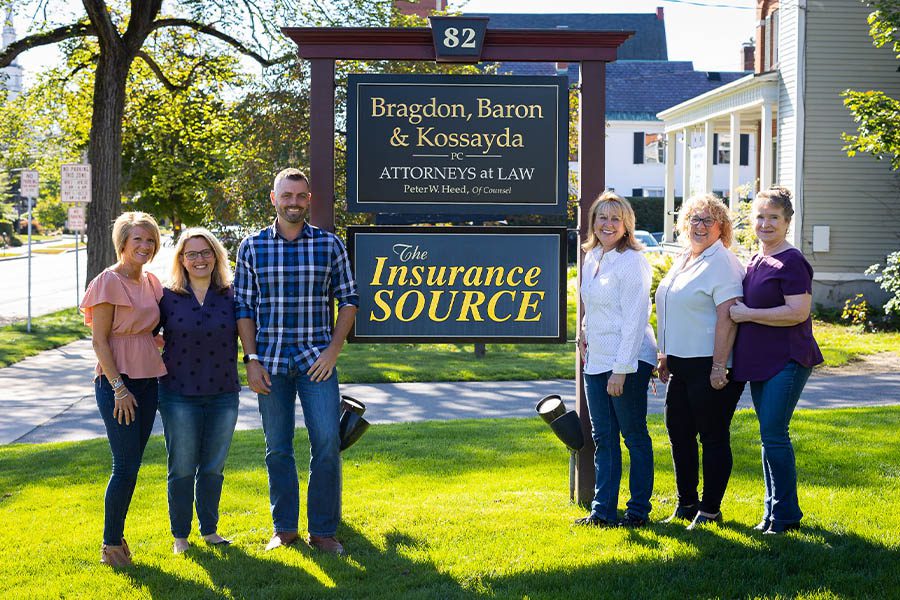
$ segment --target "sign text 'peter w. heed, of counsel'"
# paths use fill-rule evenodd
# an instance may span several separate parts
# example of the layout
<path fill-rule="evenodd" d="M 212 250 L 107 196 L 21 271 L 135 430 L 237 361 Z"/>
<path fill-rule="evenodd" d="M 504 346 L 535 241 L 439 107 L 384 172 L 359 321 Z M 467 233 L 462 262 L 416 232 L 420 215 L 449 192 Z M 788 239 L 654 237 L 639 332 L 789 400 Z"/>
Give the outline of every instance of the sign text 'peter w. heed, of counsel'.
<path fill-rule="evenodd" d="M 354 212 L 502 214 L 543 214 L 566 212 L 568 149 L 568 97 L 566 76 L 537 76 L 350 75 L 348 86 L 348 210 Z"/>

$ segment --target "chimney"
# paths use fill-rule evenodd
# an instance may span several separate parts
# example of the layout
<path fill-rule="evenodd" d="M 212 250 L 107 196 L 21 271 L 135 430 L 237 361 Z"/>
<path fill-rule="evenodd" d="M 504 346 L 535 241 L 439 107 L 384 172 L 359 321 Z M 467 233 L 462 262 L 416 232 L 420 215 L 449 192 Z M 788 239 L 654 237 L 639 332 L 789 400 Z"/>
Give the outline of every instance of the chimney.
<path fill-rule="evenodd" d="M 755 46 L 753 42 L 743 42 L 741 50 L 741 60 L 742 70 L 747 71 L 753 71 L 754 69 Z"/>
<path fill-rule="evenodd" d="M 394 0 L 394 4 L 400 13 L 406 15 L 416 15 L 423 18 L 426 18 L 436 11 L 442 11 L 446 9 L 446 0 Z"/>
<path fill-rule="evenodd" d="M 664 19 L 664 8 L 662 7 L 657 7 L 656 10 L 656 15 L 658 20 L 663 21 Z"/>

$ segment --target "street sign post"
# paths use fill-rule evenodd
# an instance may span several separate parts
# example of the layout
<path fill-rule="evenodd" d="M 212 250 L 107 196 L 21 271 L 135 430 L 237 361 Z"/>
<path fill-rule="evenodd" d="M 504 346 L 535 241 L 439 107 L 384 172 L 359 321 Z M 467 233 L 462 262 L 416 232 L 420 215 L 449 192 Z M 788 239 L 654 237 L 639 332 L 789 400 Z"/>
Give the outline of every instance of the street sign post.
<path fill-rule="evenodd" d="M 91 182 L 91 164 L 63 164 L 61 168 L 61 175 L 60 198 L 62 202 L 75 204 L 68 209 L 66 228 L 76 233 L 75 238 L 76 299 L 76 308 L 80 303 L 80 288 L 78 279 L 79 259 L 79 246 L 81 234 L 85 227 L 85 209 L 84 204 L 91 202 L 92 191 Z"/>
<path fill-rule="evenodd" d="M 61 182 L 60 189 L 62 202 L 67 203 L 85 204 L 91 202 L 91 165 L 87 164 L 65 164 L 61 166 Z"/>
<path fill-rule="evenodd" d="M 31 283 L 32 279 L 31 274 L 32 246 L 32 212 L 35 201 L 39 195 L 39 176 L 37 171 L 33 170 L 23 170 L 21 173 L 20 184 L 20 194 L 28 199 L 28 214 L 27 218 L 28 240 L 27 265 L 27 332 L 31 333 Z"/>

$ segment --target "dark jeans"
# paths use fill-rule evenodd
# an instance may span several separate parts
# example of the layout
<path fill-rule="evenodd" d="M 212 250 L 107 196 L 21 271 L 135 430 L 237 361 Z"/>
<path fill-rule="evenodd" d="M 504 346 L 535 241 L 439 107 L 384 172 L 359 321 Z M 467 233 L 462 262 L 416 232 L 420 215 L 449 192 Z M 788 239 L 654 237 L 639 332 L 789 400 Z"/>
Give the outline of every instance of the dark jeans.
<path fill-rule="evenodd" d="M 717 390 L 710 385 L 709 378 L 713 357 L 681 358 L 669 355 L 667 361 L 671 377 L 667 387 L 665 403 L 665 421 L 671 445 L 679 505 L 686 506 L 698 504 L 699 464 L 698 434 L 703 448 L 703 497 L 699 501 L 699 510 L 712 514 L 718 513 L 726 490 L 733 463 L 730 441 L 730 423 L 746 382 L 729 381 L 725 388 Z"/>
<path fill-rule="evenodd" d="M 106 545 L 120 545 L 124 534 L 124 525 L 145 448 L 153 427 L 157 408 L 157 378 L 132 379 L 123 374 L 122 378 L 127 388 L 134 396 L 137 403 L 135 418 L 129 425 L 121 424 L 112 416 L 115 403 L 113 389 L 105 376 L 95 379 L 95 394 L 99 411 L 104 422 L 112 456 L 112 473 L 106 489 L 105 500 L 105 516 L 103 540 Z"/>
<path fill-rule="evenodd" d="M 168 459 L 168 498 L 171 533 L 175 538 L 187 538 L 190 532 L 195 498 L 201 536 L 216 533 L 219 516 L 218 510 L 224 478 L 224 468 L 238 416 L 239 401 L 237 392 L 197 396 L 185 396 L 168 390 L 163 384 L 159 387 L 159 411 L 163 421 Z"/>
<path fill-rule="evenodd" d="M 791 360 L 780 372 L 768 380 L 750 383 L 753 402 L 759 421 L 762 446 L 762 462 L 765 486 L 765 494 L 763 519 L 781 524 L 791 524 L 799 522 L 803 515 L 799 505 L 797 490 L 797 474 L 794 450 L 789 435 L 789 424 L 798 400 L 812 369 Z"/>
<path fill-rule="evenodd" d="M 266 463 L 269 481 L 270 502 L 274 528 L 278 532 L 297 532 L 299 516 L 299 486 L 293 446 L 296 401 L 299 396 L 310 443 L 310 457 L 307 497 L 308 532 L 312 535 L 327 537 L 335 535 L 340 520 L 341 508 L 341 469 L 339 424 L 340 420 L 340 399 L 337 368 L 328 380 L 313 382 L 305 371 L 292 365 L 288 374 L 271 374 L 271 390 L 268 395 L 258 394 L 259 409 L 266 441 Z"/>
<path fill-rule="evenodd" d="M 630 462 L 629 482 L 630 498 L 626 506 L 626 513 L 641 519 L 648 519 L 651 508 L 651 498 L 654 478 L 652 445 L 647 426 L 647 391 L 652 365 L 639 361 L 638 372 L 627 374 L 621 396 L 613 397 L 607 393 L 607 383 L 612 372 L 591 375 L 584 374 L 585 387 L 592 428 L 592 436 L 595 446 L 595 494 L 591 506 L 591 514 L 615 523 L 617 516 L 617 503 L 622 471 L 622 459 L 620 441 L 620 433 L 629 452 Z"/>

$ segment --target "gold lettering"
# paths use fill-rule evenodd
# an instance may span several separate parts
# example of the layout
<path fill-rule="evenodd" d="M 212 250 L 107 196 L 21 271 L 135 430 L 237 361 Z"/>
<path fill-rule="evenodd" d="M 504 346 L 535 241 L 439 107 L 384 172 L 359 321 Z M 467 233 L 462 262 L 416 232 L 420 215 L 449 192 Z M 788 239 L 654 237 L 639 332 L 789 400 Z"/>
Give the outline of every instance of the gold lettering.
<path fill-rule="evenodd" d="M 500 319 L 496 313 L 496 306 L 499 299 L 503 294 L 509 294 L 512 302 L 515 300 L 516 292 L 509 290 L 502 290 L 493 295 L 487 306 L 487 314 L 490 319 L 495 322 L 502 322 L 507 320 L 513 315 L 509 314 L 504 318 Z"/>
<path fill-rule="evenodd" d="M 522 303 L 517 317 L 514 321 L 519 322 L 531 322 L 538 321 L 541 316 L 542 312 L 536 312 L 534 317 L 527 319 L 525 315 L 528 309 L 537 309 L 538 302 L 543 299 L 545 292 L 541 291 L 522 291 Z M 532 302 L 530 298 L 537 295 L 537 299 Z"/>
<path fill-rule="evenodd" d="M 541 271 L 540 267 L 534 266 L 529 269 L 526 274 L 524 280 L 525 285 L 529 287 L 533 287 L 537 285 L 539 281 L 538 281 Z"/>
<path fill-rule="evenodd" d="M 384 301 L 383 297 L 385 296 L 389 299 L 391 299 L 394 291 L 381 289 L 374 295 L 374 300 L 377 306 L 383 310 L 383 317 L 379 318 L 375 316 L 374 311 L 370 313 L 369 321 L 384 322 L 390 317 L 391 309 L 389 305 Z"/>
<path fill-rule="evenodd" d="M 477 308 L 485 301 L 485 296 L 484 292 L 467 290 L 463 292 L 463 301 L 460 310 L 460 315 L 457 321 L 467 322 L 469 319 L 466 313 L 472 313 L 473 320 L 478 321 L 484 321 Z M 472 301 L 474 297 L 477 301 Z"/>
<path fill-rule="evenodd" d="M 414 320 L 419 316 L 424 308 L 425 302 L 425 296 L 418 290 L 409 290 L 401 295 L 397 301 L 395 313 L 397 317 L 400 321 L 407 322 Z M 410 295 L 415 295 L 416 299 L 416 304 L 412 314 L 407 318 L 404 317 L 403 312 L 406 300 Z"/>

